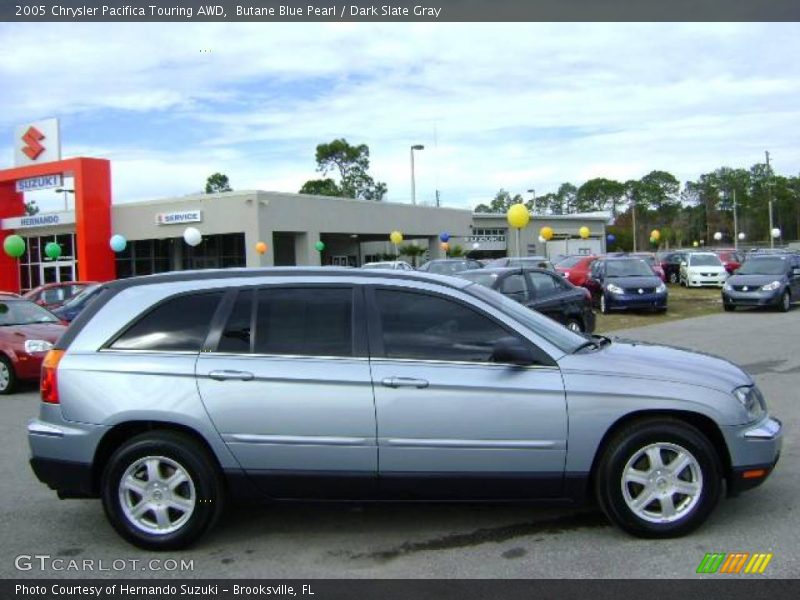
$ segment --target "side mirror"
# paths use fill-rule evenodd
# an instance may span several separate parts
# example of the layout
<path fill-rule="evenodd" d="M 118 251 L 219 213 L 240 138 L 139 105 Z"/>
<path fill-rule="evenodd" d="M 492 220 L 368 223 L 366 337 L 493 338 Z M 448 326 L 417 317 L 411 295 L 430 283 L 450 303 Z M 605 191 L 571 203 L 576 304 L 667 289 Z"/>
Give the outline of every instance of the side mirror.
<path fill-rule="evenodd" d="M 494 345 L 492 353 L 492 361 L 498 363 L 508 364 L 520 366 L 527 366 L 535 363 L 535 358 L 531 349 L 516 337 L 509 336 L 499 339 Z"/>

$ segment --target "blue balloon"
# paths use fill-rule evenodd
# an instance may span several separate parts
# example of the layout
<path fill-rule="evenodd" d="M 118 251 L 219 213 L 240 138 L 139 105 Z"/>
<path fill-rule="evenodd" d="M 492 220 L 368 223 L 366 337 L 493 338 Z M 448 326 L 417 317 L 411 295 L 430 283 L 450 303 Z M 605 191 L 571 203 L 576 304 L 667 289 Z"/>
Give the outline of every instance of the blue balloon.
<path fill-rule="evenodd" d="M 440 238 L 441 242 L 445 243 L 448 242 L 451 236 L 450 235 L 448 232 L 443 232 L 440 234 Z"/>
<path fill-rule="evenodd" d="M 127 245 L 127 241 L 125 237 L 119 234 L 114 234 L 110 239 L 109 244 L 111 248 L 114 252 L 120 252 L 124 251 Z"/>
<path fill-rule="evenodd" d="M 610 242 L 614 242 L 616 238 L 615 238 L 614 234 L 610 234 L 610 232 L 607 236 L 607 241 Z"/>

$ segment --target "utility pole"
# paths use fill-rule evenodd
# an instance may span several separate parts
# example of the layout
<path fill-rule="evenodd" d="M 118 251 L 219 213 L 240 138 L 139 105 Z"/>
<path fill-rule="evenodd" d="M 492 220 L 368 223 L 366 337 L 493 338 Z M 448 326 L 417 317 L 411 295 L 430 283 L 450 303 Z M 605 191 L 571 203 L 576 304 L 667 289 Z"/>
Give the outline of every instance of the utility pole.
<path fill-rule="evenodd" d="M 770 156 L 769 152 L 765 150 L 767 171 L 767 184 L 769 218 L 769 232 L 768 232 L 770 243 L 770 248 L 774 248 L 773 223 L 772 198 L 771 193 L 771 187 L 770 164 L 769 160 Z"/>
<path fill-rule="evenodd" d="M 632 198 L 631 210 L 632 216 L 633 240 L 633 252 L 637 252 L 637 243 L 636 214 L 636 204 L 635 195 Z"/>
<path fill-rule="evenodd" d="M 737 251 L 738 249 L 738 230 L 737 217 L 736 194 L 736 190 L 734 187 L 733 192 L 733 216 L 734 234 L 733 239 L 734 237 L 734 246 Z"/>

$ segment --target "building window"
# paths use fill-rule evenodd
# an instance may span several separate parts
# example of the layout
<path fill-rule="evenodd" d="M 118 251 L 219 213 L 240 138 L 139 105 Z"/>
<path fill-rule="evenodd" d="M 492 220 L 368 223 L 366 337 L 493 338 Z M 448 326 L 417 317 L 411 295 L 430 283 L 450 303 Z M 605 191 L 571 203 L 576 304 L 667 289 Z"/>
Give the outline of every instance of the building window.
<path fill-rule="evenodd" d="M 245 247 L 245 238 L 244 233 L 234 233 L 230 234 L 224 234 L 204 236 L 202 243 L 195 247 L 183 246 L 183 269 L 200 269 L 221 268 L 242 267 L 246 266 Z"/>

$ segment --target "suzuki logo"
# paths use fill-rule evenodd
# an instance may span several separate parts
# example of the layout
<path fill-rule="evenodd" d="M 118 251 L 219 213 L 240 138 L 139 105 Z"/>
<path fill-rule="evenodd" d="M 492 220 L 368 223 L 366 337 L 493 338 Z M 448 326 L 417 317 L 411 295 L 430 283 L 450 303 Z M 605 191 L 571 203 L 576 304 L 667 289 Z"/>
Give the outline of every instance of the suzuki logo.
<path fill-rule="evenodd" d="M 39 130 L 32 126 L 31 125 L 21 139 L 25 142 L 25 146 L 22 148 L 22 152 L 31 160 L 35 160 L 45 151 L 45 147 L 39 142 L 46 138 Z"/>
<path fill-rule="evenodd" d="M 639 288 L 638 291 L 639 294 L 643 294 L 644 292 L 645 291 L 641 288 Z"/>
<path fill-rule="evenodd" d="M 744 291 L 748 291 L 748 286 L 743 286 L 742 290 Z"/>

